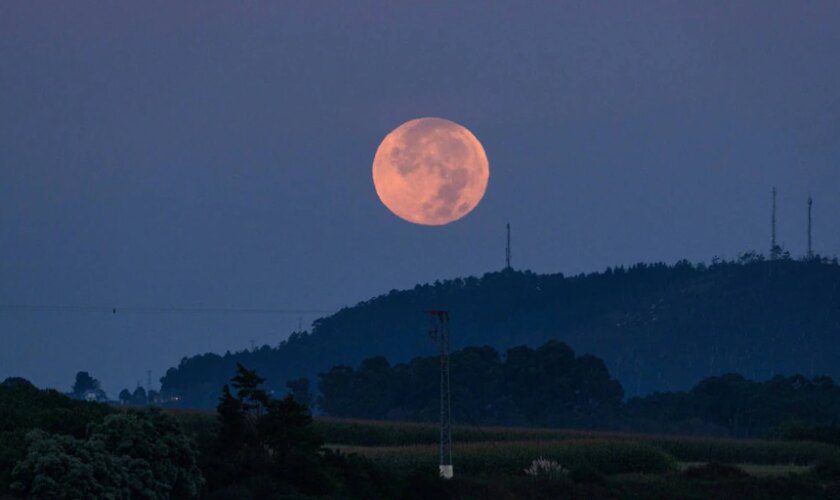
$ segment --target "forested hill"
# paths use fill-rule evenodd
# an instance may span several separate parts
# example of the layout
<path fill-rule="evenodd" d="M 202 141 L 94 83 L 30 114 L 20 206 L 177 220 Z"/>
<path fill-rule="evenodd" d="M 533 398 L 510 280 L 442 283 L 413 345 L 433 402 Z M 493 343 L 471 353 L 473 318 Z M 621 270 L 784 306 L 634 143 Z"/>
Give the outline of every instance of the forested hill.
<path fill-rule="evenodd" d="M 501 350 L 521 344 L 539 345 L 550 339 L 562 340 L 577 352 L 594 354 L 605 361 L 611 374 L 621 382 L 627 395 L 688 388 L 707 376 L 735 372 L 759 381 L 776 374 L 828 375 L 840 379 L 840 267 L 836 262 L 779 260 L 769 261 L 750 255 L 737 262 L 718 262 L 708 266 L 682 262 L 675 265 L 645 264 L 570 277 L 509 270 L 430 284 L 382 295 L 314 322 L 312 333 L 297 333 L 281 345 L 220 356 L 212 353 L 184 359 L 162 379 L 164 395 L 178 395 L 185 406 L 214 406 L 219 389 L 232 374 L 237 361 L 258 371 L 275 391 L 284 392 L 286 380 L 303 376 L 317 382 L 317 375 L 337 364 L 357 365 L 361 360 L 381 354 L 394 363 L 436 352 L 427 334 L 430 324 L 423 311 L 431 308 L 451 310 L 453 348 L 488 345 Z"/>

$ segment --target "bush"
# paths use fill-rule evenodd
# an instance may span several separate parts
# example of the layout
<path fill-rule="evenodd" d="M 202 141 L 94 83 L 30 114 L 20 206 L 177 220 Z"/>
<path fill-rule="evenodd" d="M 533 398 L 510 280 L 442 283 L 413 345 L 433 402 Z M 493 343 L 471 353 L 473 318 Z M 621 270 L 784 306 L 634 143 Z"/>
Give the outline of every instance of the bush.
<path fill-rule="evenodd" d="M 716 462 L 712 462 L 702 465 L 690 467 L 683 473 L 687 478 L 712 481 L 738 479 L 750 476 L 741 469 L 735 466 L 727 464 L 723 464 Z"/>
<path fill-rule="evenodd" d="M 133 412 L 109 415 L 103 422 L 92 427 L 90 437 L 84 440 L 62 435 L 51 435 L 38 429 L 28 434 L 25 456 L 15 467 L 12 473 L 14 490 L 29 497 L 40 498 L 192 498 L 198 496 L 204 480 L 196 465 L 197 456 L 191 442 L 171 419 L 159 411 Z"/>
<path fill-rule="evenodd" d="M 147 464 L 151 471 L 155 486 L 152 488 L 159 494 L 166 497 L 191 498 L 198 495 L 205 481 L 197 465 L 198 455 L 193 441 L 185 434 L 176 421 L 158 409 L 153 408 L 145 410 L 133 410 L 108 416 L 99 424 L 94 425 L 91 430 L 90 440 L 101 442 L 107 451 L 116 456 L 129 457 L 135 461 Z"/>
<path fill-rule="evenodd" d="M 570 479 L 578 483 L 584 483 L 605 484 L 606 479 L 603 473 L 594 467 L 588 464 L 584 464 L 573 468 L 569 474 Z"/>
<path fill-rule="evenodd" d="M 522 470 L 529 466 L 534 456 L 541 456 L 570 468 L 585 465 L 592 467 L 605 474 L 612 474 L 633 472 L 650 473 L 667 472 L 676 468 L 676 461 L 667 454 L 648 445 L 629 441 L 583 440 L 546 442 L 482 442 L 458 444 L 454 451 L 454 462 L 455 474 L 480 475 L 490 475 L 503 474 L 520 475 Z M 368 448 L 347 447 L 344 451 L 352 451 L 367 457 L 393 473 L 404 476 L 415 470 L 437 470 L 438 460 L 437 447 L 432 445 Z"/>
<path fill-rule="evenodd" d="M 808 442 L 791 442 L 756 440 L 744 440 L 709 438 L 651 437 L 643 441 L 668 453 L 680 461 L 691 462 L 752 463 L 771 465 L 791 464 L 802 465 L 809 465 L 822 460 L 840 458 L 840 448 L 822 443 Z"/>
<path fill-rule="evenodd" d="M 828 480 L 840 480 L 840 460 L 829 459 L 821 461 L 815 465 L 812 471 L 812 474 L 819 479 Z"/>
<path fill-rule="evenodd" d="M 83 441 L 70 436 L 52 435 L 36 429 L 26 436 L 27 447 L 25 456 L 15 467 L 12 473 L 13 481 L 11 489 L 30 498 L 125 498 L 152 493 L 146 488 L 151 472 L 146 463 L 134 463 L 130 458 L 115 456 L 108 452 L 101 441 Z"/>
<path fill-rule="evenodd" d="M 24 458 L 27 447 L 26 434 L 35 429 L 40 429 L 48 433 L 84 438 L 90 424 L 98 421 L 114 411 L 106 405 L 74 400 L 53 390 L 40 390 L 23 378 L 9 378 L 0 384 L 0 462 L 0 498 L 9 489 L 11 481 L 11 473 L 16 463 Z"/>

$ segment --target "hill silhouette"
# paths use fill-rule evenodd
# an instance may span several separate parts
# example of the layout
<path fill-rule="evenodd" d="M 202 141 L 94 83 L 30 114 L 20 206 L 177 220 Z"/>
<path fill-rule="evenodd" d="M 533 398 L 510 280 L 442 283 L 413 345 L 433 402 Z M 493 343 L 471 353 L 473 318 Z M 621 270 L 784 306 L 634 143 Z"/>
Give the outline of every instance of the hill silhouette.
<path fill-rule="evenodd" d="M 206 354 L 185 358 L 162 378 L 163 395 L 177 395 L 184 406 L 209 407 L 215 405 L 219 387 L 233 374 L 237 361 L 262 373 L 273 390 L 284 393 L 287 380 L 305 376 L 310 379 L 338 364 L 356 366 L 364 359 L 380 355 L 395 363 L 434 354 L 435 347 L 426 334 L 430 324 L 423 310 L 442 308 L 452 311 L 452 349 L 486 345 L 500 350 L 519 345 L 537 346 L 556 338 L 580 353 L 590 353 L 604 360 L 612 376 L 620 381 L 627 396 L 687 389 L 706 377 L 734 372 L 759 381 L 781 374 L 827 375 L 840 378 L 840 284 L 840 265 L 820 258 L 798 261 L 787 258 L 769 261 L 753 253 L 743 255 L 738 261 L 693 265 L 684 261 L 674 265 L 643 264 L 568 277 L 561 274 L 544 275 L 508 269 L 479 277 L 459 278 L 387 293 L 315 321 L 311 332 L 297 332 L 278 346 L 222 355 Z"/>

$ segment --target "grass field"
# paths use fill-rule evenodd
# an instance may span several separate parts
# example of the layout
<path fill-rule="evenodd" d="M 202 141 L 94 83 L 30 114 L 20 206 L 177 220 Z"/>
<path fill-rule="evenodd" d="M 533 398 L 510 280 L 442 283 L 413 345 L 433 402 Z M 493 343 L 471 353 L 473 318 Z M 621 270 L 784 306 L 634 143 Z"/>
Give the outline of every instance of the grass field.
<path fill-rule="evenodd" d="M 455 426 L 453 430 L 453 461 L 459 473 L 474 475 L 519 474 L 535 459 L 541 457 L 553 460 L 568 468 L 588 466 L 608 475 L 633 473 L 656 474 L 679 471 L 689 466 L 710 462 L 734 464 L 749 474 L 759 477 L 807 473 L 814 464 L 825 462 L 840 462 L 840 448 L 817 442 L 691 437 L 552 429 Z M 419 469 L 433 470 L 437 463 L 438 428 L 435 424 L 341 419 L 319 417 L 315 419 L 315 427 L 330 448 L 366 457 L 392 472 L 408 472 Z M 200 438 L 213 432 L 216 424 L 213 412 L 191 411 L 173 411 L 175 415 L 187 429 Z"/>
<path fill-rule="evenodd" d="M 464 459 L 472 460 L 479 448 L 485 453 L 504 453 L 524 459 L 520 451 L 546 455 L 565 446 L 588 447 L 600 450 L 611 445 L 616 460 L 625 460 L 624 450 L 654 450 L 664 454 L 677 462 L 712 462 L 782 466 L 794 465 L 805 466 L 828 460 L 840 460 L 840 448 L 826 444 L 806 441 L 782 441 L 670 436 L 554 429 L 539 429 L 455 426 L 453 430 L 455 456 L 463 455 Z M 432 458 L 439 438 L 437 426 L 432 424 L 347 420 L 323 418 L 316 420 L 316 427 L 327 443 L 371 457 L 384 456 L 392 457 L 400 452 L 407 454 L 429 453 Z M 627 467 L 617 464 L 614 469 L 622 470 Z"/>

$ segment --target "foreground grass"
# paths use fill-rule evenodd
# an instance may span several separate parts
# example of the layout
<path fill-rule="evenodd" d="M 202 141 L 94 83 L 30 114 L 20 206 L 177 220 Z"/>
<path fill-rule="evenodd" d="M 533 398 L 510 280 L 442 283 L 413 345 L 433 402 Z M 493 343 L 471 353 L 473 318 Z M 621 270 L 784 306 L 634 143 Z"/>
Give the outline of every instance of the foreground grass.
<path fill-rule="evenodd" d="M 456 426 L 453 430 L 455 467 L 460 473 L 481 475 L 504 474 L 519 474 L 534 459 L 540 457 L 550 458 L 568 467 L 589 466 L 606 474 L 653 473 L 659 474 L 680 469 L 679 463 L 702 463 L 713 462 L 735 464 L 753 476 L 764 477 L 806 473 L 813 464 L 824 462 L 840 462 L 840 448 L 827 444 L 803 441 L 784 441 L 668 436 L 552 429 Z M 435 424 L 352 420 L 319 417 L 315 419 L 316 430 L 330 447 L 369 458 L 391 471 L 402 472 L 420 469 L 433 470 L 437 463 L 438 428 Z M 185 429 L 201 441 L 215 432 L 217 424 L 215 413 L 203 411 L 172 411 Z"/>
<path fill-rule="evenodd" d="M 697 462 L 747 463 L 769 465 L 784 465 L 791 464 L 804 466 L 827 460 L 840 460 L 840 448 L 822 443 L 802 441 L 783 441 L 647 435 L 627 433 L 582 431 L 562 429 L 536 429 L 464 426 L 454 426 L 453 433 L 456 454 L 472 443 L 491 443 L 497 447 L 502 447 L 503 443 L 532 441 L 537 442 L 589 441 L 645 444 L 662 451 L 680 461 Z M 368 447 L 403 447 L 409 445 L 432 445 L 438 443 L 439 431 L 435 424 L 350 420 L 320 418 L 315 420 L 317 430 L 326 442 L 334 445 Z"/>
<path fill-rule="evenodd" d="M 776 464 L 772 465 L 747 463 L 735 463 L 730 465 L 732 465 L 752 476 L 757 477 L 775 477 L 806 474 L 812 470 L 814 466 L 808 465 L 800 465 L 790 464 L 780 465 Z M 681 473 L 692 467 L 702 466 L 707 462 L 678 462 L 678 469 Z"/>
<path fill-rule="evenodd" d="M 677 462 L 670 455 L 644 443 L 600 440 L 479 442 L 465 443 L 458 446 L 454 461 L 456 469 L 462 474 L 482 476 L 501 474 L 519 475 L 534 459 L 541 457 L 556 461 L 568 469 L 591 468 L 605 474 L 633 473 L 663 473 L 677 469 Z M 393 473 L 422 469 L 431 470 L 436 468 L 438 462 L 437 445 L 412 445 L 410 446 L 370 447 L 341 446 L 341 451 L 366 457 Z"/>
<path fill-rule="evenodd" d="M 466 499 L 506 498 L 553 499 L 559 498 L 614 499 L 739 499 L 840 498 L 840 472 L 819 472 L 824 463 L 840 464 L 840 448 L 825 444 L 801 441 L 746 440 L 549 429 L 456 426 L 453 430 L 455 480 L 441 481 L 436 476 L 438 456 L 438 427 L 433 424 L 315 418 L 315 428 L 332 449 L 364 458 L 378 472 L 364 480 L 378 477 L 384 488 L 394 488 L 394 498 L 417 498 Z M 219 428 L 214 412 L 181 410 L 170 412 L 199 443 L 206 443 Z M 523 471 L 533 460 L 542 457 L 558 462 L 569 472 L 558 477 L 529 477 Z M 709 462 L 734 465 L 728 474 L 691 472 Z"/>

